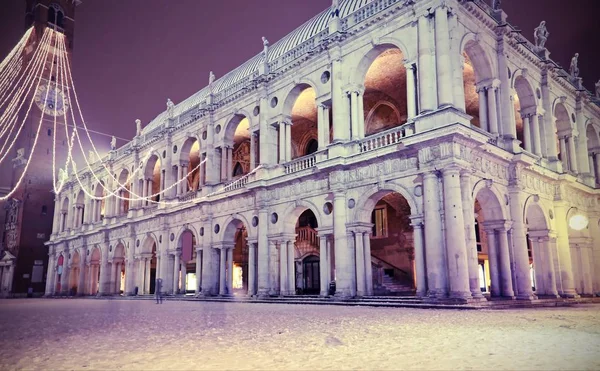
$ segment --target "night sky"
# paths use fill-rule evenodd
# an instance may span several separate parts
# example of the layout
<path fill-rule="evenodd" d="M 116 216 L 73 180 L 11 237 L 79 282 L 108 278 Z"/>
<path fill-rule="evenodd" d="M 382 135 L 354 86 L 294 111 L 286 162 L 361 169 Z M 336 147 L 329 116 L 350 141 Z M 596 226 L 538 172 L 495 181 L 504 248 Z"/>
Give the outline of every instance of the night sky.
<path fill-rule="evenodd" d="M 73 65 L 74 79 L 86 121 L 93 129 L 131 139 L 135 132 L 135 119 L 140 118 L 145 125 L 165 109 L 167 97 L 177 104 L 207 85 L 209 71 L 213 70 L 217 78 L 238 66 L 262 50 L 261 36 L 265 36 L 272 44 L 330 5 L 332 0 L 83 0 L 76 13 Z M 555 61 L 567 68 L 574 52 L 579 52 L 580 75 L 589 90 L 593 90 L 595 81 L 600 80 L 600 41 L 599 0 L 503 0 L 502 5 L 508 16 L 508 21 L 522 30 L 526 37 L 533 41 L 533 30 L 541 20 L 546 20 L 550 36 L 546 45 Z M 2 0 L 2 13 L 0 17 L 0 58 L 4 58 L 24 33 L 25 0 Z"/>

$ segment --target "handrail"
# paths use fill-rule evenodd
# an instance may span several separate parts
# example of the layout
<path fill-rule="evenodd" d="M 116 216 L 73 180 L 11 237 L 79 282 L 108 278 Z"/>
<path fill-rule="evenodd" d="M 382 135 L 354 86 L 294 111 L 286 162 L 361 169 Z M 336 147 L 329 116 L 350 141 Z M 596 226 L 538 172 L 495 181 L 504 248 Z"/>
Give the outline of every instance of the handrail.
<path fill-rule="evenodd" d="M 409 273 L 402 269 L 380 258 L 371 254 L 371 257 L 376 259 L 383 263 L 388 265 L 394 269 L 399 271 L 408 276 L 409 276 Z"/>
<path fill-rule="evenodd" d="M 372 151 L 381 148 L 400 143 L 400 140 L 414 134 L 414 123 L 407 123 L 367 137 L 359 141 L 360 153 Z"/>
<path fill-rule="evenodd" d="M 317 162 L 317 152 L 295 159 L 289 162 L 283 164 L 285 174 L 289 174 L 308 169 L 315 166 Z"/>

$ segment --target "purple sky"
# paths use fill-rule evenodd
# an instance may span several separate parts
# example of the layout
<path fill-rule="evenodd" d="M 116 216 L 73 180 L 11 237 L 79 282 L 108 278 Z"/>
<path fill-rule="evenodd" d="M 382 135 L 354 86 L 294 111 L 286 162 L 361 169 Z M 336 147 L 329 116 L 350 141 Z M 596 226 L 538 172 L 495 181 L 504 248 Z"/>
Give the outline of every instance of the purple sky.
<path fill-rule="evenodd" d="M 73 63 L 74 78 L 84 115 L 91 128 L 130 139 L 135 133 L 135 119 L 140 118 L 144 125 L 165 109 L 166 99 L 171 98 L 176 104 L 207 85 L 209 71 L 213 70 L 217 78 L 238 66 L 262 50 L 261 36 L 266 36 L 272 44 L 331 4 L 331 0 L 85 0 L 77 9 Z M 547 46 L 554 60 L 567 68 L 573 53 L 580 52 L 579 65 L 585 85 L 591 90 L 600 77 L 600 41 L 599 0 L 503 0 L 502 4 L 509 17 L 509 22 L 521 29 L 526 37 L 532 41 L 533 28 L 546 19 L 550 37 Z M 0 58 L 4 58 L 24 33 L 25 0 L 3 0 L 3 8 L 0 17 Z"/>

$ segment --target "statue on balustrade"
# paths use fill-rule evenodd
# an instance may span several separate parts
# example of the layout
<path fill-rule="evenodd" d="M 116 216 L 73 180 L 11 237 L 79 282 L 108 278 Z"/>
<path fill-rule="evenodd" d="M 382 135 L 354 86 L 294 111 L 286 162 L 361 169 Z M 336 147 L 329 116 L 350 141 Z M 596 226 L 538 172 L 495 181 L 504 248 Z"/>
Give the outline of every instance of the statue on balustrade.
<path fill-rule="evenodd" d="M 534 29 L 534 36 L 535 44 L 538 49 L 543 49 L 545 48 L 545 44 L 549 36 L 549 33 L 545 25 L 546 21 L 541 21 L 540 25 Z"/>
<path fill-rule="evenodd" d="M 579 53 L 575 53 L 574 57 L 571 60 L 569 72 L 573 79 L 577 79 L 579 75 L 578 60 Z"/>
<path fill-rule="evenodd" d="M 136 119 L 135 121 L 136 125 L 136 136 L 140 136 L 142 132 L 141 121 L 140 119 Z"/>
<path fill-rule="evenodd" d="M 110 143 L 111 147 L 112 152 L 113 151 L 116 150 L 117 142 L 115 135 L 114 137 L 113 135 Z"/>
<path fill-rule="evenodd" d="M 600 99 L 600 80 L 597 80 L 599 81 L 595 83 L 595 95 L 597 99 Z"/>

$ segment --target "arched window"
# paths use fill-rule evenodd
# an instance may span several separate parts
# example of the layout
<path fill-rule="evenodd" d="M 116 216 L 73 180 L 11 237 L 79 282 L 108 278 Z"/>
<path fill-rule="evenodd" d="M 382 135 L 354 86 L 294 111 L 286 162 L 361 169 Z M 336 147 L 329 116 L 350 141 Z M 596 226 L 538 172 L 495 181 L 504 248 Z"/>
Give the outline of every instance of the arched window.
<path fill-rule="evenodd" d="M 238 162 L 237 162 L 234 168 L 233 173 L 233 177 L 235 177 L 242 176 L 244 173 L 243 169 L 240 163 Z"/>
<path fill-rule="evenodd" d="M 313 153 L 317 152 L 318 148 L 318 141 L 314 139 L 311 139 L 307 144 L 306 146 L 305 155 L 309 155 Z"/>
<path fill-rule="evenodd" d="M 46 215 L 47 213 L 47 206 L 45 205 L 43 205 L 41 209 L 41 213 L 42 215 Z"/>
<path fill-rule="evenodd" d="M 64 28 L 64 15 L 63 11 L 58 4 L 51 4 L 48 10 L 48 15 L 47 19 L 49 24 L 55 25 L 61 28 Z"/>

